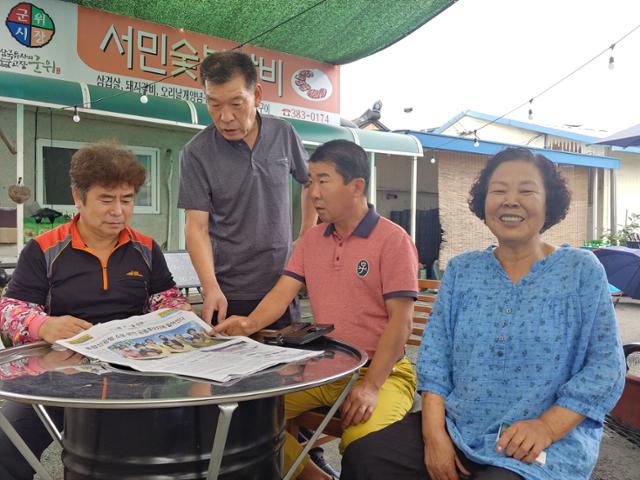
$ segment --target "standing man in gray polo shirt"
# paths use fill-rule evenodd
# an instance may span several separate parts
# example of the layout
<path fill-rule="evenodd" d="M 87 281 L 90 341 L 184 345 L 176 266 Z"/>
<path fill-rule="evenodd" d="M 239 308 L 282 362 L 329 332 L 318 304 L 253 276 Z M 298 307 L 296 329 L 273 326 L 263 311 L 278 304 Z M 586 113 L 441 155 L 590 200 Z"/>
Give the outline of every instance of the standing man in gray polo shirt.
<path fill-rule="evenodd" d="M 200 64 L 200 76 L 213 124 L 196 135 L 183 149 L 181 155 L 181 175 L 178 207 L 186 209 L 185 237 L 187 249 L 200 280 L 204 298 L 202 312 L 203 320 L 215 323 L 231 315 L 248 315 L 275 284 L 281 274 L 291 249 L 291 229 L 289 187 L 289 174 L 304 186 L 308 181 L 307 154 L 300 140 L 289 123 L 276 118 L 258 115 L 257 109 L 262 99 L 262 87 L 257 81 L 257 75 L 251 57 L 237 50 L 212 53 Z M 305 185 L 301 197 L 302 214 L 300 235 L 314 224 L 317 217 Z M 293 305 L 273 326 L 279 328 L 297 319 L 297 308 Z"/>

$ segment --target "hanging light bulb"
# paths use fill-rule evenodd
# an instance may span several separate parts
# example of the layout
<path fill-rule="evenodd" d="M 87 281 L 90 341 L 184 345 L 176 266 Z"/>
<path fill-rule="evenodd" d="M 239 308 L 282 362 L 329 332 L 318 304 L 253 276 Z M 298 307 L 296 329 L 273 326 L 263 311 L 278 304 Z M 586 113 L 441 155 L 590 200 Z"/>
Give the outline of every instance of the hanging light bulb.
<path fill-rule="evenodd" d="M 140 101 L 143 105 L 144 104 L 148 103 L 148 99 L 149 100 L 146 94 L 146 86 L 143 90 L 142 96 L 140 97 Z"/>
<path fill-rule="evenodd" d="M 528 118 L 529 120 L 533 120 L 533 114 L 532 105 L 533 99 L 530 99 L 529 103 Z"/>
<path fill-rule="evenodd" d="M 608 66 L 609 70 L 614 70 L 615 66 L 615 63 L 613 54 L 613 50 L 615 46 L 615 44 L 614 44 L 610 47 L 611 53 L 609 59 Z"/>
<path fill-rule="evenodd" d="M 74 114 L 72 118 L 75 123 L 79 123 L 80 121 L 80 117 L 78 113 L 78 109 L 77 106 L 74 106 Z"/>
<path fill-rule="evenodd" d="M 436 163 L 436 159 L 435 156 L 432 156 L 430 160 L 431 165 L 432 164 L 435 164 Z"/>
<path fill-rule="evenodd" d="M 478 138 L 477 135 L 476 131 L 473 132 L 475 138 L 473 146 L 477 148 L 480 146 L 480 143 Z"/>

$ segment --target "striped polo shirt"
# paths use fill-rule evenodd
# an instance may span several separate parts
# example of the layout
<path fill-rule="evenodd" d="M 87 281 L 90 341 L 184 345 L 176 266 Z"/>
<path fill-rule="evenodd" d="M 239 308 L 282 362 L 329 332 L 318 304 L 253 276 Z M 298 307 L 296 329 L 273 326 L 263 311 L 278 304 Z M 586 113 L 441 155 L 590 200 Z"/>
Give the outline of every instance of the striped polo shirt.
<path fill-rule="evenodd" d="M 315 321 L 319 323 L 331 323 L 335 325 L 332 337 L 354 345 L 366 351 L 371 359 L 374 355 L 379 340 L 389 320 L 385 300 L 396 297 L 408 297 L 416 299 L 418 290 L 418 258 L 415 246 L 408 234 L 398 225 L 378 215 L 370 204 L 369 211 L 353 232 L 344 239 L 337 232 L 333 224 L 319 224 L 307 231 L 297 244 L 283 274 L 290 276 L 306 284 Z"/>

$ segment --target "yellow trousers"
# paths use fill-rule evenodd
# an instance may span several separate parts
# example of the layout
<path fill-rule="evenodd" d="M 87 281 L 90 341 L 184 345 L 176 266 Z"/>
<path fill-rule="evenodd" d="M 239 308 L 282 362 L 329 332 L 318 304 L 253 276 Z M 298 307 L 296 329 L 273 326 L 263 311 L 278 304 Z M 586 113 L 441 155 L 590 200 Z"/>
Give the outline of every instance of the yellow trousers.
<path fill-rule="evenodd" d="M 389 425 L 404 418 L 412 407 L 416 386 L 416 377 L 412 364 L 404 357 L 397 362 L 389 376 L 378 393 L 377 404 L 369 420 L 363 423 L 349 426 L 344 430 L 339 447 L 341 454 L 350 443 L 372 432 L 380 430 Z M 285 396 L 285 420 L 290 420 L 307 411 L 320 407 L 333 405 L 351 377 L 350 376 L 329 384 L 290 394 Z M 284 472 L 287 472 L 303 448 L 293 436 L 287 432 L 284 447 Z M 309 459 L 308 454 L 295 472 L 294 478 L 300 474 Z M 356 386 L 364 377 L 368 368 L 361 368 L 359 377 L 356 381 Z"/>

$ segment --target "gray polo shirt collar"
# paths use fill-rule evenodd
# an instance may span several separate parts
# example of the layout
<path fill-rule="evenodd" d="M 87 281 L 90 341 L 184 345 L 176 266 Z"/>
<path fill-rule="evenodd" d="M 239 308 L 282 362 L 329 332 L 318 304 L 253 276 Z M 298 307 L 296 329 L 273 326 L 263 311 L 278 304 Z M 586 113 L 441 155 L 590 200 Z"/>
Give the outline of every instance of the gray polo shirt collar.
<path fill-rule="evenodd" d="M 371 233 L 379 221 L 380 215 L 375 211 L 375 207 L 371 204 L 367 203 L 369 211 L 354 230 L 351 235 L 358 236 L 362 238 L 368 238 Z M 331 235 L 335 230 L 335 225 L 332 223 L 327 226 L 323 235 L 323 236 L 327 237 Z"/>
<path fill-rule="evenodd" d="M 260 113 L 256 109 L 256 120 L 258 124 L 258 133 L 256 137 L 256 141 L 254 145 L 253 149 L 249 149 L 248 145 L 244 139 L 236 140 L 230 140 L 226 139 L 222 133 L 216 128 L 213 129 L 216 140 L 221 140 L 236 148 L 245 148 L 248 150 L 255 150 L 263 135 L 263 127 L 262 129 L 263 122 Z"/>

